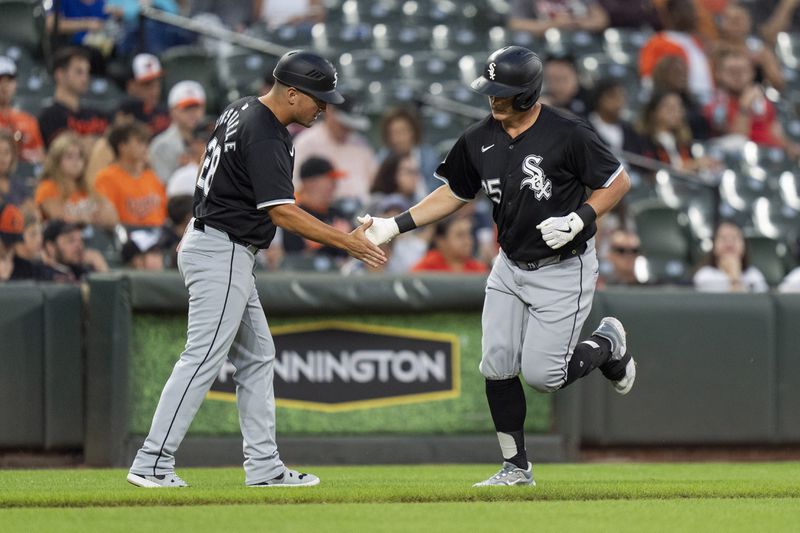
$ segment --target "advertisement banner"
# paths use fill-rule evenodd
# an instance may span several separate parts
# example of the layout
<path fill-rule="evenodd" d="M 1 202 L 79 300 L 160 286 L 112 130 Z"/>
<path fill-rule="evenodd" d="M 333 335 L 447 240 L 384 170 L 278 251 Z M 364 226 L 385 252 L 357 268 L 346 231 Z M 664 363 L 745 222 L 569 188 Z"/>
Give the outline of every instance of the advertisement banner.
<path fill-rule="evenodd" d="M 324 321 L 271 328 L 276 350 L 274 366 L 274 383 L 277 406 L 327 412 L 336 412 L 457 398 L 460 393 L 460 354 L 458 336 L 447 333 L 336 321 Z M 235 367 L 227 360 L 208 395 L 209 399 L 235 402 Z"/>

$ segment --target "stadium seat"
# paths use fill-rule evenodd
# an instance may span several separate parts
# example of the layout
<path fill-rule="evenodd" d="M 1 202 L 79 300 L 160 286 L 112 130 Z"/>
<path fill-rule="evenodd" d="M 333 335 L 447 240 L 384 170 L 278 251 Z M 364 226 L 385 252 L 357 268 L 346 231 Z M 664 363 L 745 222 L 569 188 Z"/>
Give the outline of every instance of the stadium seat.
<path fill-rule="evenodd" d="M 690 246 L 689 223 L 687 215 L 679 210 L 668 206 L 659 200 L 655 201 L 643 200 L 630 206 L 642 245 L 642 254 L 650 259 L 687 261 L 689 257 Z"/>
<path fill-rule="evenodd" d="M 401 55 L 398 61 L 400 77 L 404 79 L 415 80 L 422 80 L 431 82 L 436 81 L 442 82 L 461 79 L 458 62 L 458 55 L 454 52 L 447 50 L 440 51 L 427 51 L 415 52 Z"/>
<path fill-rule="evenodd" d="M 448 81 L 443 83 L 435 82 L 430 85 L 429 92 L 435 96 L 440 96 L 456 102 L 484 110 L 488 113 L 487 102 L 486 96 L 480 94 L 470 89 L 470 87 L 461 81 Z"/>
<path fill-rule="evenodd" d="M 463 26 L 459 27 L 451 27 L 441 24 L 433 27 L 431 37 L 430 48 L 437 51 L 448 50 L 483 50 L 488 48 L 486 34 L 479 34 L 472 28 Z"/>
<path fill-rule="evenodd" d="M 372 42 L 372 26 L 365 24 L 346 24 L 329 22 L 315 24 L 311 29 L 311 43 L 315 51 L 327 57 L 332 57 L 345 52 L 370 46 Z"/>
<path fill-rule="evenodd" d="M 18 0 L 0 0 L 0 35 L 3 41 L 16 44 L 26 49 L 35 55 L 41 56 L 43 49 L 45 30 L 45 12 L 41 2 Z"/>
<path fill-rule="evenodd" d="M 782 32 L 777 35 L 776 50 L 776 54 L 782 64 L 790 69 L 796 69 L 800 68 L 800 34 L 795 34 Z"/>
<path fill-rule="evenodd" d="M 462 134 L 465 128 L 469 125 L 470 121 L 456 115 L 430 107 L 423 107 L 421 115 L 423 126 L 423 135 L 425 142 L 435 144 L 443 139 L 457 138 Z"/>
<path fill-rule="evenodd" d="M 219 69 L 218 76 L 226 89 L 227 99 L 231 101 L 249 94 L 256 94 L 264 84 L 265 75 L 273 70 L 277 61 L 276 57 L 256 52 L 241 51 L 229 56 L 218 62 Z"/>
<path fill-rule="evenodd" d="M 768 284 L 772 286 L 776 285 L 782 280 L 786 273 L 787 259 L 787 247 L 785 243 L 779 240 L 759 235 L 750 235 L 745 238 L 749 254 L 751 264 L 760 270 L 766 279 Z"/>
<path fill-rule="evenodd" d="M 370 49 L 362 49 L 342 54 L 338 59 L 338 65 L 343 83 L 351 83 L 356 78 L 368 83 L 372 81 L 383 81 L 399 76 L 399 71 L 397 65 L 397 54 L 389 50 L 381 51 Z"/>
<path fill-rule="evenodd" d="M 39 65 L 39 63 L 34 58 L 31 52 L 25 48 L 13 42 L 7 41 L 0 34 L 0 55 L 4 55 L 15 61 L 18 71 L 18 75 Z"/>
<path fill-rule="evenodd" d="M 110 79 L 103 77 L 93 77 L 90 82 L 88 92 L 82 100 L 88 106 L 102 111 L 106 113 L 113 113 L 125 97 L 125 93 Z"/>
<path fill-rule="evenodd" d="M 611 61 L 618 64 L 626 65 L 630 64 L 636 67 L 639 51 L 646 43 L 652 35 L 651 31 L 635 29 L 607 28 L 603 34 L 603 43 L 605 52 Z"/>
<path fill-rule="evenodd" d="M 550 28 L 544 33 L 545 43 L 545 53 L 551 55 L 571 55 L 577 57 L 589 54 L 599 54 L 603 52 L 603 41 L 599 35 L 580 30 L 574 31 L 561 30 L 554 28 Z"/>
<path fill-rule="evenodd" d="M 430 46 L 431 30 L 430 26 L 418 25 L 403 25 L 403 26 L 380 24 L 376 24 L 372 29 L 372 44 L 375 49 L 380 50 L 390 50 L 400 52 L 407 52 L 424 50 L 428 50 Z"/>
<path fill-rule="evenodd" d="M 171 48 L 162 54 L 161 61 L 165 73 L 164 90 L 166 95 L 173 85 L 183 80 L 194 80 L 201 84 L 205 89 L 207 100 L 207 108 L 210 113 L 218 112 L 221 105 L 219 94 L 220 86 L 217 76 L 216 60 L 201 48 L 190 46 L 181 46 Z"/>

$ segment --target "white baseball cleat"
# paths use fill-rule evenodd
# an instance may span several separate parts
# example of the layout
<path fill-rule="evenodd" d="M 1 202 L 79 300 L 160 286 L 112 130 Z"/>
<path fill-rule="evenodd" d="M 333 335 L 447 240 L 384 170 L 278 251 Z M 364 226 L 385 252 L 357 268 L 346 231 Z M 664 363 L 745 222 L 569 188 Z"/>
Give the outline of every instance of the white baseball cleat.
<path fill-rule="evenodd" d="M 529 461 L 527 470 L 518 467 L 510 462 L 504 461 L 501 470 L 494 475 L 482 482 L 475 483 L 472 487 L 497 486 L 506 486 L 521 485 L 536 486 L 532 476 L 532 465 Z"/>
<path fill-rule="evenodd" d="M 173 472 L 171 473 L 160 475 L 146 475 L 129 472 L 127 476 L 127 481 L 136 486 L 146 488 L 175 488 L 188 487 L 188 484 Z"/>
<path fill-rule="evenodd" d="M 315 486 L 320 483 L 320 479 L 316 476 L 312 474 L 302 473 L 287 468 L 284 473 L 274 479 L 246 486 L 251 487 L 257 487 L 261 488 L 266 487 L 302 487 Z"/>
<path fill-rule="evenodd" d="M 633 387 L 636 376 L 636 364 L 633 358 L 631 357 L 625 368 L 626 373 L 624 377 L 618 381 L 613 381 L 612 384 L 616 392 L 622 395 L 627 394 Z"/>

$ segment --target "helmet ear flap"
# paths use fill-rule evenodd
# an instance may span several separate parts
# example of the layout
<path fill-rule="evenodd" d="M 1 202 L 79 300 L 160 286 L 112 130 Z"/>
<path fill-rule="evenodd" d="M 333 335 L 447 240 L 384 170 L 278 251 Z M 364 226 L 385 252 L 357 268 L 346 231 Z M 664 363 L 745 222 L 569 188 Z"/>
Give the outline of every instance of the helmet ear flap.
<path fill-rule="evenodd" d="M 541 87 L 539 87 L 534 89 L 528 90 L 514 97 L 512 104 L 513 109 L 520 111 L 525 111 L 531 108 L 535 104 L 539 97 Z"/>

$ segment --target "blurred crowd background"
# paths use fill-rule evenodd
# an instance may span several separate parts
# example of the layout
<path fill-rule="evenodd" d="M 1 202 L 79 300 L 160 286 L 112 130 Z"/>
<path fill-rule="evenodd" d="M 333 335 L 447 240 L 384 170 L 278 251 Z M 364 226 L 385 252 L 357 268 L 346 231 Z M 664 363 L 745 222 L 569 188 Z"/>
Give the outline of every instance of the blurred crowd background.
<path fill-rule="evenodd" d="M 628 167 L 634 188 L 614 212 L 599 222 L 600 285 L 688 284 L 707 291 L 800 291 L 800 168 L 800 13 L 798 0 L 467 0 L 96 0 L 0 1 L 0 283 L 21 280 L 80 282 L 90 273 L 123 268 L 154 271 L 177 268 L 175 248 L 191 216 L 196 171 L 218 114 L 228 103 L 244 95 L 265 93 L 272 84 L 271 71 L 282 50 L 305 47 L 323 54 L 336 64 L 346 103 L 330 108 L 311 129 L 294 128 L 296 202 L 314 216 L 348 232 L 359 215 L 391 216 L 405 210 L 437 186 L 433 170 L 465 127 L 488 113 L 487 101 L 467 88 L 494 49 L 516 43 L 536 51 L 545 63 L 543 101 L 585 118 Z M 391 258 L 382 271 L 393 274 L 434 271 L 464 274 L 487 272 L 498 251 L 489 200 L 482 197 L 442 223 L 402 235 L 385 247 Z M 259 269 L 370 275 L 374 271 L 336 251 L 281 231 L 270 248 L 259 253 Z"/>

